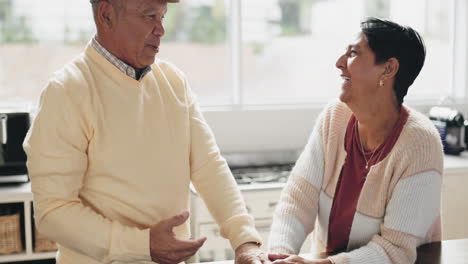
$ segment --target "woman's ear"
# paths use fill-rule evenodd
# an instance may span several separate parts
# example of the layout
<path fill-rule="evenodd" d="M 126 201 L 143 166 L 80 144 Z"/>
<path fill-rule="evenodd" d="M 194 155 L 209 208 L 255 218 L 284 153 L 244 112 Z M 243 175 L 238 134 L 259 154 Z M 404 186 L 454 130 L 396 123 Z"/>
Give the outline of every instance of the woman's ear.
<path fill-rule="evenodd" d="M 385 64 L 385 69 L 383 74 L 382 77 L 383 80 L 388 80 L 394 78 L 398 72 L 399 68 L 399 62 L 396 58 L 392 57 L 393 58 L 389 58 L 384 64 Z"/>

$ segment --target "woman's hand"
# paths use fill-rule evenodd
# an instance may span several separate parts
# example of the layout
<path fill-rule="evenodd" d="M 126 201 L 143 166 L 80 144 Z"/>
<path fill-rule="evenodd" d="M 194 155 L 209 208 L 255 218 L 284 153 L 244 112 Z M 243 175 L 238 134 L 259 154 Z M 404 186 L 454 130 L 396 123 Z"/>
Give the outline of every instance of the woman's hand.
<path fill-rule="evenodd" d="M 272 264 L 332 264 L 331 260 L 326 259 L 318 260 L 309 260 L 304 258 L 297 255 L 279 254 L 271 253 L 267 255 L 272 262 Z"/>

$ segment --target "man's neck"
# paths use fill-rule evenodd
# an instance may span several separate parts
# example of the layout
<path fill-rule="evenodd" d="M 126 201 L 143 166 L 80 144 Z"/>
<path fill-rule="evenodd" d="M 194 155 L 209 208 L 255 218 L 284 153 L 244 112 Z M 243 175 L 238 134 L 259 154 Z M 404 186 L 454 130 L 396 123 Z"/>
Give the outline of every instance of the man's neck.
<path fill-rule="evenodd" d="M 118 48 L 114 45 L 115 41 L 112 40 L 105 37 L 103 37 L 98 34 L 95 37 L 99 44 L 104 48 L 110 53 L 117 58 L 126 64 L 132 66 L 124 60 L 119 54 Z"/>
<path fill-rule="evenodd" d="M 105 47 L 99 42 L 97 36 L 92 40 L 92 46 L 106 59 L 123 73 L 132 78 L 137 80 L 141 80 L 147 72 L 148 73 L 151 69 L 151 67 L 149 66 L 142 68 L 135 68 L 124 61 L 117 57 L 113 54 Z"/>

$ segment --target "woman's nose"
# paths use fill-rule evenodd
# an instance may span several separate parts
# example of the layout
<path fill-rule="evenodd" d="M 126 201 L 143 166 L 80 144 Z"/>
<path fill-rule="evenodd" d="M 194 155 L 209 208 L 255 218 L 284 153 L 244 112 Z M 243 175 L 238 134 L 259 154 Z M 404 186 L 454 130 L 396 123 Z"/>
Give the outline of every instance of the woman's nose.
<path fill-rule="evenodd" d="M 338 59 L 336 63 L 336 67 L 339 69 L 343 70 L 344 69 L 346 64 L 345 63 L 345 57 L 347 57 L 343 54 L 344 55 L 341 55 Z"/>

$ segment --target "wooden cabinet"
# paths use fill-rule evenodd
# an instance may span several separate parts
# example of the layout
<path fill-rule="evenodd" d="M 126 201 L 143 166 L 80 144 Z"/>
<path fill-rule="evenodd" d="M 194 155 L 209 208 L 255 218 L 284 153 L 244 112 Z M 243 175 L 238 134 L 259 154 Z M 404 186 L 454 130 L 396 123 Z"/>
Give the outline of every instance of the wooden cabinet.
<path fill-rule="evenodd" d="M 444 173 L 442 185 L 441 211 L 442 221 L 442 239 L 445 240 L 465 238 L 468 238 L 468 223 L 467 225 L 468 211 L 468 154 L 466 151 L 460 156 L 445 156 Z"/>

